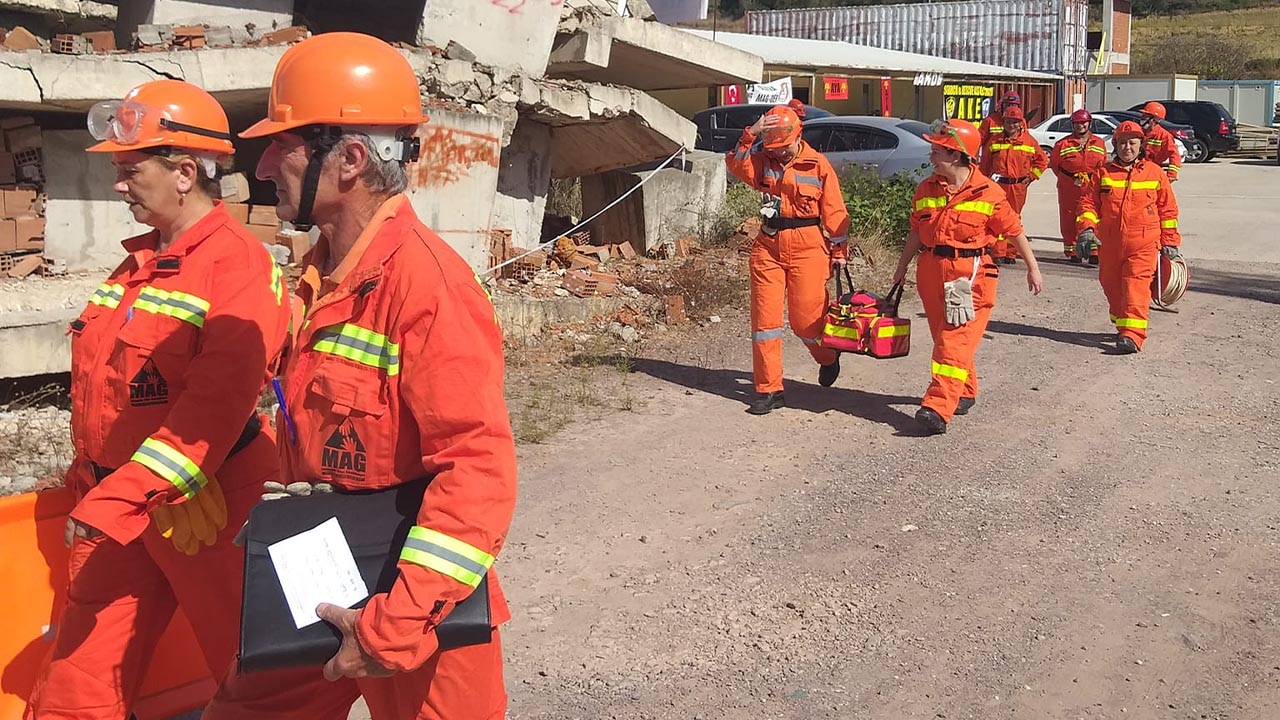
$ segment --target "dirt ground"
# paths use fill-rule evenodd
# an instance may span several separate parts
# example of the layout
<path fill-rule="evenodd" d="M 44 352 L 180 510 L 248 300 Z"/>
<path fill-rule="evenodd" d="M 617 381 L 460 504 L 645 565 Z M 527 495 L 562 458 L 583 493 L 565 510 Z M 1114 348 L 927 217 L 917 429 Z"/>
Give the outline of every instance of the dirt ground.
<path fill-rule="evenodd" d="M 911 415 L 927 382 L 930 345 L 916 297 L 907 305 L 918 321 L 910 357 L 885 362 L 847 356 L 836 388 L 818 387 L 815 367 L 794 337 L 787 338 L 788 408 L 761 418 L 742 412 L 751 393 L 747 318 L 732 312 L 691 340 L 646 342 L 626 366 L 627 408 L 590 412 L 545 440 L 520 447 L 521 499 L 500 570 L 516 617 L 504 630 L 511 718 L 885 718 L 1099 718 L 1273 719 L 1280 716 L 1280 512 L 1277 377 L 1280 333 L 1280 167 L 1242 159 L 1187 167 L 1176 189 L 1183 209 L 1184 251 L 1193 261 L 1192 290 L 1173 313 L 1155 313 L 1146 350 L 1135 356 L 1109 356 L 1099 343 L 1111 333 L 1095 272 L 1061 262 L 1059 246 L 1037 238 L 1047 289 L 1037 298 L 1026 292 L 1022 267 L 1004 271 L 997 308 L 977 360 L 982 384 L 976 408 L 941 437 L 919 438 Z M 1049 181 L 1036 184 L 1025 218 L 1032 236 L 1056 236 L 1056 206 Z M 601 365 L 600 382 L 617 384 L 619 368 Z"/>

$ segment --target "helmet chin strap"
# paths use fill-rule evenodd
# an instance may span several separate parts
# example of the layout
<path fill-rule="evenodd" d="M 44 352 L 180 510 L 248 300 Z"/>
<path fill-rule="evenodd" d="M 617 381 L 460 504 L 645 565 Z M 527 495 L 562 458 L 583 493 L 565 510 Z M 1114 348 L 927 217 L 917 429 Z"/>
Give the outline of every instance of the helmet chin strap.
<path fill-rule="evenodd" d="M 303 178 L 297 213 L 291 224 L 301 231 L 308 231 L 314 224 L 312 216 L 315 198 L 324 161 L 340 139 L 342 134 L 326 127 L 315 127 L 312 132 L 312 137 L 306 141 L 310 151 L 310 156 Z"/>

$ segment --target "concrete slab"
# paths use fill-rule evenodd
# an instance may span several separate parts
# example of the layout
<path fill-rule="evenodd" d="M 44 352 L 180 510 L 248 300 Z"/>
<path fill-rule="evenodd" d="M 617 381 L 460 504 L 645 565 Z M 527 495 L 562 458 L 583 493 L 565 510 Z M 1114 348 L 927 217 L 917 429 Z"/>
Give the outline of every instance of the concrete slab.
<path fill-rule="evenodd" d="M 108 157 L 83 152 L 94 141 L 87 131 L 45 131 L 42 135 L 47 194 L 45 256 L 65 260 L 71 272 L 115 267 L 126 254 L 119 242 L 150 229 L 135 222 L 127 205 L 113 189 L 115 173 Z"/>
<path fill-rule="evenodd" d="M 292 26 L 294 0 L 119 0 L 119 15 L 116 31 L 118 47 L 128 47 L 132 36 L 141 24 L 201 24 L 243 27 L 251 23 L 260 32 Z"/>
<path fill-rule="evenodd" d="M 464 47 L 475 55 L 477 61 L 485 65 L 515 69 L 534 77 L 543 76 L 560 17 L 562 0 L 432 0 L 426 4 L 416 42 L 418 46 L 433 45 L 444 49 L 451 40 Z"/>
<path fill-rule="evenodd" d="M 183 79 L 199 85 L 220 98 L 232 111 L 237 106 L 264 105 L 276 63 L 287 48 L 278 46 L 261 48 L 204 49 L 166 52 L 76 56 L 34 52 L 0 52 L 0 108 L 29 109 L 57 109 L 82 112 L 100 100 L 120 98 L 131 88 L 144 82 L 166 78 Z"/>
<path fill-rule="evenodd" d="M 542 81 L 538 84 L 541 92 L 539 102 L 522 112 L 552 126 L 552 178 L 563 178 L 590 175 L 664 159 L 682 147 L 693 148 L 697 129 L 691 122 L 643 92 L 625 88 L 567 82 Z"/>
<path fill-rule="evenodd" d="M 502 149 L 492 227 L 512 231 L 512 244 L 518 247 L 532 247 L 541 240 L 541 230 L 550 182 L 551 162 L 551 127 L 526 118 L 518 121 L 509 143 Z"/>
<path fill-rule="evenodd" d="M 78 316 L 80 310 L 57 309 L 48 311 L 6 314 L 0 315 L 0 346 L 5 349 L 0 355 L 0 378 L 13 378 L 70 372 L 70 340 L 67 334 L 67 324 Z"/>
<path fill-rule="evenodd" d="M 117 8 L 114 4 L 89 0 L 0 0 L 0 12 L 17 12 L 64 17 L 110 21 L 117 20 Z"/>
<path fill-rule="evenodd" d="M 759 83 L 763 76 L 763 60 L 759 56 L 699 37 L 660 23 L 620 17 L 578 19 L 563 23 L 547 71 L 548 76 L 619 85 L 647 91 L 707 87 L 744 83 Z"/>
<path fill-rule="evenodd" d="M 549 325 L 590 322 L 597 317 L 610 315 L 628 306 L 655 316 L 662 301 L 649 296 L 634 297 L 546 298 L 533 298 L 524 296 L 494 293 L 493 300 L 504 334 L 509 339 L 522 339 L 536 336 Z"/>

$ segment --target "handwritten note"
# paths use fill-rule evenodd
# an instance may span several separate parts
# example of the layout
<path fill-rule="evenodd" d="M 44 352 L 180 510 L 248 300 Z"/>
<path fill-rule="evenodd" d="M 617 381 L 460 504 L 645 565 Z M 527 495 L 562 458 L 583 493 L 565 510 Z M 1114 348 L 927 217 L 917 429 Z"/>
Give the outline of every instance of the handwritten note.
<path fill-rule="evenodd" d="M 320 603 L 325 602 L 348 608 L 369 596 L 367 587 L 359 572 L 337 518 L 332 518 L 316 527 L 272 544 L 267 548 L 296 625 L 300 629 L 320 621 L 314 610 Z"/>

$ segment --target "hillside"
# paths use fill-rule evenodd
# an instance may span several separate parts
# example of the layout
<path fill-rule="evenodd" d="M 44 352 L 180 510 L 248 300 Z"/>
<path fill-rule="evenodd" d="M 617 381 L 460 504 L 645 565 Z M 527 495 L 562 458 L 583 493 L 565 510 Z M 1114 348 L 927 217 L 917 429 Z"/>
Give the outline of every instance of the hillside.
<path fill-rule="evenodd" d="M 1272 1 L 1268 6 L 1242 10 L 1210 12 L 1171 16 L 1155 16 L 1135 19 L 1132 37 L 1133 73 L 1184 73 L 1198 75 L 1204 79 L 1280 79 L 1280 43 L 1275 42 L 1280 33 L 1280 2 Z"/>
<path fill-rule="evenodd" d="M 1135 16 L 1174 15 L 1264 7 L 1280 7 L 1280 0 L 1133 0 L 1132 9 Z M 836 6 L 855 6 L 901 4 L 912 4 L 939 0 L 711 0 L 711 8 L 717 8 L 721 20 L 728 18 L 740 18 L 746 10 L 782 9 Z M 1100 12 L 1103 0 L 1089 0 L 1096 12 Z M 940 0 L 944 2 L 964 0 Z"/>

